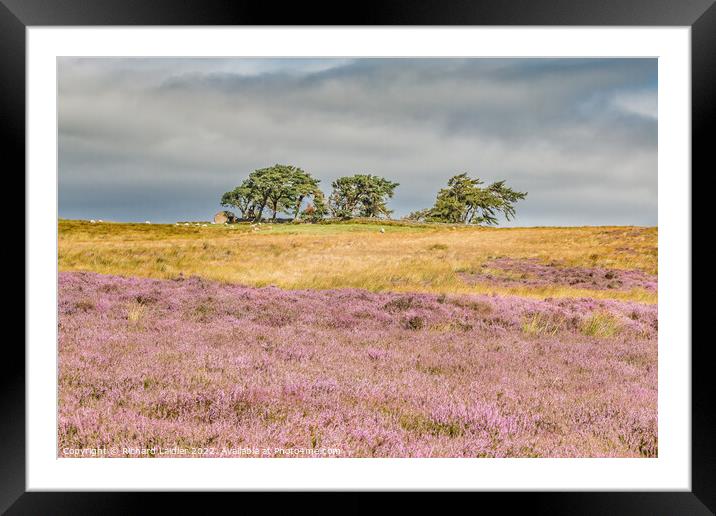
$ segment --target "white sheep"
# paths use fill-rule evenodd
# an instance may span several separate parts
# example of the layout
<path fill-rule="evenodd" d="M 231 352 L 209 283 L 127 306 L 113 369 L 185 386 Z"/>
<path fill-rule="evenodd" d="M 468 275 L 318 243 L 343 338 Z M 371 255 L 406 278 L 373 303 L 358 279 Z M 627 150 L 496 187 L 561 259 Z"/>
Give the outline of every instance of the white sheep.
<path fill-rule="evenodd" d="M 151 224 L 151 222 L 147 220 L 146 222 L 145 220 L 145 224 Z"/>
<path fill-rule="evenodd" d="M 96 222 L 93 218 L 92 220 L 91 218 L 90 223 L 94 224 Z"/>
<path fill-rule="evenodd" d="M 99 223 L 103 223 L 103 220 L 101 219 L 98 220 Z"/>
<path fill-rule="evenodd" d="M 383 227 L 380 228 L 380 233 L 385 233 L 385 231 Z"/>

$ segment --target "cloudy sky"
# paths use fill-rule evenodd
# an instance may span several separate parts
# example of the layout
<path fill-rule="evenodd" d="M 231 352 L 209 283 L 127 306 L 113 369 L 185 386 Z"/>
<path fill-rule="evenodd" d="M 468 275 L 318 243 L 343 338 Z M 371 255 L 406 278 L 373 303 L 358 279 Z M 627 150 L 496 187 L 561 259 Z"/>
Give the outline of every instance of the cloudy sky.
<path fill-rule="evenodd" d="M 488 182 L 505 179 L 510 187 L 530 193 L 517 207 L 517 218 L 507 225 L 590 225 L 613 224 L 657 225 L 657 61 L 653 59 L 431 59 L 59 58 L 58 62 L 59 178 L 59 216 L 65 218 L 168 222 L 210 219 L 219 208 L 220 195 L 240 183 L 251 171 L 277 163 L 297 165 L 319 178 L 326 194 L 335 178 L 356 173 L 373 173 L 401 183 L 390 205 L 398 217 L 433 204 L 436 193 L 452 175 L 465 171 Z"/>

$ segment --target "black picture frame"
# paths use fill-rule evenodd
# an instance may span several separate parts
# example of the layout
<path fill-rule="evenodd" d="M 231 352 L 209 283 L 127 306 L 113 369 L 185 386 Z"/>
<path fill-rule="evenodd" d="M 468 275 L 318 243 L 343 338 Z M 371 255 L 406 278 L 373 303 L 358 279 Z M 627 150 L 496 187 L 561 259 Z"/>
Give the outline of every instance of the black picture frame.
<path fill-rule="evenodd" d="M 277 9 L 274 4 L 223 0 L 92 0 L 0 0 L 0 144 L 8 176 L 25 169 L 25 28 L 31 26 L 144 25 L 478 25 L 691 26 L 692 74 L 692 171 L 700 170 L 702 174 L 714 170 L 710 139 L 716 118 L 716 7 L 713 0 L 484 0 L 416 0 L 364 1 L 359 3 L 328 6 L 320 4 L 288 3 Z M 502 505 L 524 504 L 531 512 L 557 514 L 712 514 L 714 509 L 714 413 L 709 394 L 710 362 L 707 358 L 710 338 L 692 342 L 692 492 L 587 492 L 483 493 L 479 495 Z M 0 510 L 12 514 L 55 514 L 144 513 L 158 497 L 163 510 L 189 511 L 196 502 L 185 493 L 135 493 L 25 492 L 25 353 L 17 340 L 8 338 L 5 343 L 0 401 L 2 455 L 0 461 Z M 372 510 L 372 505 L 353 494 L 348 502 L 340 501 L 341 512 Z M 405 506 L 423 504 L 423 496 L 416 493 L 404 499 Z M 304 505 L 304 493 L 289 496 L 290 506 Z"/>

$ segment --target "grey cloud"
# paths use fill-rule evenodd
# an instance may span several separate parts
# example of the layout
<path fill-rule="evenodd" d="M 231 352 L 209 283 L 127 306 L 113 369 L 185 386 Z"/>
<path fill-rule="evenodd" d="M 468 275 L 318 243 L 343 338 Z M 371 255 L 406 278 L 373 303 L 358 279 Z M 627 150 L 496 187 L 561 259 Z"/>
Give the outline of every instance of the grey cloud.
<path fill-rule="evenodd" d="M 466 171 L 490 181 L 501 179 L 530 194 L 518 209 L 517 225 L 570 224 L 656 224 L 657 165 L 656 60 L 634 59 L 162 59 L 71 59 L 59 59 L 59 172 L 60 216 L 128 220 L 207 219 L 218 207 L 218 197 L 254 169 L 279 162 L 297 164 L 317 175 L 328 192 L 332 179 L 357 172 L 378 173 L 401 183 L 391 204 L 397 216 L 432 204 L 436 192 L 453 173 Z"/>

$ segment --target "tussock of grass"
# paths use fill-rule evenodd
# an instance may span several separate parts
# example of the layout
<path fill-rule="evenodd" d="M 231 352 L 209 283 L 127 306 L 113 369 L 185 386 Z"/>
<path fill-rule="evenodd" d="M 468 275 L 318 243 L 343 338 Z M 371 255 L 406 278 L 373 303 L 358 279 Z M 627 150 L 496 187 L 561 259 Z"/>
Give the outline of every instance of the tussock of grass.
<path fill-rule="evenodd" d="M 548 316 L 540 313 L 537 313 L 527 317 L 522 327 L 523 332 L 528 335 L 555 335 L 563 326 L 563 321 L 557 318 Z"/>
<path fill-rule="evenodd" d="M 141 321 L 145 314 L 146 310 L 146 305 L 135 300 L 128 304 L 127 309 L 127 319 L 130 324 L 137 324 Z"/>
<path fill-rule="evenodd" d="M 613 315 L 605 313 L 596 313 L 583 322 L 580 328 L 581 332 L 589 336 L 608 338 L 618 334 L 621 328 L 618 320 Z"/>
<path fill-rule="evenodd" d="M 458 437 L 464 434 L 464 427 L 458 422 L 437 422 L 421 414 L 408 414 L 401 414 L 399 418 L 399 423 L 401 428 L 407 431 L 422 435 L 426 434 L 436 436 Z"/>

